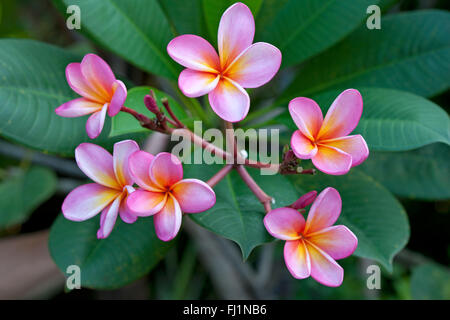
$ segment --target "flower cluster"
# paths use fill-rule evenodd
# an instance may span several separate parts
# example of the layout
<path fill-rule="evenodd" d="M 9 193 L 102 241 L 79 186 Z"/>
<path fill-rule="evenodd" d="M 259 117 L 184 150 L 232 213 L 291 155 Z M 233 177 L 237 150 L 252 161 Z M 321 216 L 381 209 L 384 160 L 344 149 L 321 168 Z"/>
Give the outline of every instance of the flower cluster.
<path fill-rule="evenodd" d="M 341 212 L 342 202 L 337 189 L 327 187 L 317 196 L 316 190 L 305 194 L 290 206 L 271 210 L 270 197 L 264 193 L 242 166 L 228 165 L 206 183 L 197 179 L 183 179 L 183 166 L 174 155 L 164 152 L 154 155 L 140 150 L 135 141 L 127 140 L 115 144 L 113 155 L 101 147 L 90 143 L 83 143 L 76 148 L 75 157 L 79 167 L 94 183 L 83 185 L 70 192 L 61 207 L 65 218 L 75 221 L 86 221 L 101 212 L 100 225 L 97 235 L 99 239 L 110 235 L 118 216 L 126 223 L 134 223 L 140 217 L 153 216 L 156 234 L 164 242 L 174 238 L 180 230 L 183 213 L 196 213 L 206 211 L 215 205 L 216 197 L 212 187 L 232 169 L 236 169 L 253 192 L 264 205 L 267 213 L 263 221 L 268 232 L 274 237 L 285 241 L 284 256 L 289 271 L 296 278 L 302 279 L 310 276 L 326 286 L 339 286 L 343 280 L 343 269 L 334 261 L 351 255 L 357 247 L 357 238 L 347 227 L 340 225 L 333 226 Z M 187 69 L 181 72 L 178 80 L 179 88 L 184 95 L 193 98 L 208 94 L 210 104 L 215 113 L 226 122 L 237 122 L 245 118 L 250 109 L 250 98 L 245 88 L 258 88 L 270 81 L 280 69 L 282 53 L 274 46 L 264 42 L 254 43 L 255 23 L 250 9 L 242 3 L 236 3 L 226 10 L 220 21 L 218 33 L 218 52 L 204 39 L 195 35 L 182 35 L 172 40 L 167 47 L 168 55 Z M 291 137 L 290 157 L 285 157 L 294 168 L 300 159 L 311 159 L 314 166 L 325 174 L 338 175 L 346 174 L 354 166 L 361 164 L 370 155 L 367 145 L 362 135 L 349 135 L 357 126 L 363 111 L 363 99 L 356 89 L 347 89 L 337 97 L 324 117 L 316 101 L 303 97 L 294 98 L 289 104 L 289 112 L 298 128 Z M 57 114 L 64 117 L 77 117 L 91 114 L 87 121 L 86 128 L 89 138 L 95 138 L 101 133 L 107 112 L 111 117 L 122 111 L 130 113 L 146 128 L 170 134 L 173 126 L 187 130 L 171 111 L 168 104 L 164 104 L 171 118 L 167 118 L 159 109 L 150 95 L 143 100 L 150 111 L 157 115 L 154 121 L 124 106 L 127 95 L 126 86 L 115 77 L 108 64 L 95 54 L 87 54 L 80 63 L 70 63 L 66 69 L 66 77 L 70 87 L 82 97 L 65 103 L 56 109 Z M 205 149 L 218 150 L 203 139 L 200 143 Z M 302 216 L 307 205 L 312 205 L 306 219 Z M 280 165 L 278 173 L 285 174 Z M 199 138 L 190 132 L 191 139 Z"/>

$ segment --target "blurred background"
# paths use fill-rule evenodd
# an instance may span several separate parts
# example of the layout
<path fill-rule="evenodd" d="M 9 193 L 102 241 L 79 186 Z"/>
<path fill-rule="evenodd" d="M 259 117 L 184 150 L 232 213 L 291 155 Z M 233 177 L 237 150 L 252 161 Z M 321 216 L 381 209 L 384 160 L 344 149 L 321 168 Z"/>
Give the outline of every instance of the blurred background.
<path fill-rule="evenodd" d="M 428 201 L 399 198 L 408 213 L 411 229 L 411 237 L 406 248 L 396 256 L 392 275 L 381 268 L 381 290 L 369 290 L 366 285 L 367 267 L 373 263 L 369 260 L 353 257 L 340 261 L 345 270 L 345 282 L 340 288 L 327 288 L 310 279 L 294 282 L 284 264 L 282 257 L 282 243 L 278 242 L 257 248 L 244 265 L 236 245 L 201 228 L 187 220 L 178 240 L 162 262 L 145 277 L 121 289 L 106 291 L 83 289 L 64 292 L 64 277 L 50 257 L 47 245 L 49 227 L 58 215 L 65 195 L 74 187 L 85 181 L 85 177 L 77 167 L 74 161 L 40 153 L 11 143 L 0 138 L 0 299 L 213 299 L 220 298 L 247 299 L 450 299 L 450 288 L 448 268 L 450 258 L 449 233 L 450 227 L 449 210 L 450 200 Z M 0 0 L 0 38 L 30 38 L 57 45 L 78 53 L 97 52 L 109 62 L 114 70 L 134 83 L 141 85 L 155 85 L 159 80 L 130 65 L 110 52 L 105 52 L 79 33 L 66 29 L 65 16 L 58 11 L 52 1 L 40 0 Z M 403 0 L 386 9 L 386 13 L 430 8 L 449 9 L 449 0 Z M 167 140 L 159 135 L 153 134 L 146 143 L 150 152 L 157 152 L 166 148 Z M 449 111 L 449 93 L 445 92 L 431 99 Z M 444 181 L 449 178 L 448 156 L 447 163 L 440 164 Z M 21 172 L 32 164 L 38 165 L 30 174 L 25 176 Z"/>

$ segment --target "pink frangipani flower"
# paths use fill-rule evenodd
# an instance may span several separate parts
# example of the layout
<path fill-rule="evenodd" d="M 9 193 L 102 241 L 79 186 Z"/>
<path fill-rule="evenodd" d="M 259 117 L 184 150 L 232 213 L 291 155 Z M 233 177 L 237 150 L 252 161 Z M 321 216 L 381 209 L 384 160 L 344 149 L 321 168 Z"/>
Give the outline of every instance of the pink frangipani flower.
<path fill-rule="evenodd" d="M 128 159 L 130 155 L 140 150 L 138 144 L 130 139 L 116 143 L 114 146 L 113 156 L 107 151 L 101 147 L 90 143 L 82 143 L 75 150 L 75 158 L 80 169 L 91 179 L 96 182 L 80 186 L 71 191 L 65 199 L 62 206 L 63 215 L 68 219 L 74 221 L 83 221 L 92 218 L 101 211 L 100 228 L 97 233 L 97 238 L 101 239 L 109 236 L 119 215 L 124 222 L 128 223 L 132 223 L 137 220 L 137 216 L 130 211 L 126 205 L 126 201 L 130 194 L 134 191 L 133 184 L 134 182 L 129 170 L 128 163 Z"/>
<path fill-rule="evenodd" d="M 86 125 L 86 129 L 88 136 L 92 139 L 98 137 L 102 130 L 104 124 L 106 113 L 111 117 L 115 115 L 119 112 L 125 101 L 127 96 L 127 90 L 122 81 L 116 79 L 109 65 L 102 59 L 94 54 L 86 54 L 81 63 L 70 63 L 66 68 L 66 76 L 69 86 L 82 97 L 69 101 L 58 107 L 55 111 L 59 116 L 66 117 L 80 117 L 88 114 L 92 114 L 88 119 Z"/>
<path fill-rule="evenodd" d="M 129 196 L 127 202 L 129 208 L 138 216 L 154 216 L 154 222 L 156 233 L 159 239 L 166 241 L 172 240 L 177 234 L 180 228 L 182 220 L 182 213 L 197 213 L 205 211 L 211 208 L 215 204 L 216 200 L 215 194 L 211 187 L 201 180 L 195 179 L 183 179 L 183 168 L 181 163 L 178 158 L 169 153 L 163 152 L 155 156 L 143 151 L 135 152 L 130 158 L 129 163 L 130 170 L 136 182 L 141 189 L 138 189 Z"/>
<path fill-rule="evenodd" d="M 278 239 L 285 240 L 284 253 L 285 262 L 290 272 L 294 278 L 303 279 L 310 276 L 323 285 L 334 287 L 342 285 L 344 270 L 335 260 L 348 257 L 355 251 L 358 241 L 356 236 L 346 227 L 342 225 L 333 226 L 340 214 L 342 204 L 340 196 L 336 189 L 330 187 L 325 189 L 317 196 L 310 209 L 306 222 L 302 214 L 293 208 L 285 207 L 272 210 L 264 217 L 264 224 L 268 232 Z"/>
<path fill-rule="evenodd" d="M 360 135 L 349 135 L 357 126 L 362 114 L 363 106 L 363 102 L 359 91 L 352 89 L 347 89 L 340 94 L 334 101 L 328 111 L 324 119 L 320 108 L 316 102 L 308 98 L 301 97 L 293 99 L 289 104 L 289 110 L 292 117 L 299 130 L 295 131 L 291 139 L 291 147 L 297 157 L 301 159 L 311 159 L 316 168 L 323 172 L 333 175 L 340 175 L 345 174 L 349 171 L 351 167 L 361 164 L 369 155 L 369 150 L 364 138 Z"/>
<path fill-rule="evenodd" d="M 169 55 L 177 62 L 187 68 L 181 72 L 178 82 L 180 89 L 186 96 L 194 98 L 208 94 L 210 104 L 215 113 L 225 121 L 236 122 L 245 118 L 249 110 L 250 100 L 245 88 L 255 88 L 263 85 L 272 79 L 279 69 L 281 62 L 281 52 L 275 47 L 267 43 L 260 42 L 252 44 L 255 31 L 255 23 L 250 9 L 244 3 L 236 3 L 227 9 L 221 17 L 218 33 L 218 55 L 212 45 L 204 39 L 198 36 L 189 34 L 178 36 L 169 43 L 167 49 Z"/>

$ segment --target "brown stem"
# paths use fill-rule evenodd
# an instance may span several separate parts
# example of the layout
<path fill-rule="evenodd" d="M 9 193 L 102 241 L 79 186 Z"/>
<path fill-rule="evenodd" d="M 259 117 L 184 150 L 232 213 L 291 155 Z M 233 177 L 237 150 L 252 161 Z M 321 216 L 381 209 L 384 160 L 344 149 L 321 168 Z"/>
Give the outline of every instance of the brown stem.
<path fill-rule="evenodd" d="M 271 204 L 272 198 L 266 194 L 254 180 L 250 175 L 243 165 L 239 165 L 235 167 L 237 171 L 243 180 L 254 194 L 259 200 L 263 205 L 266 211 L 266 213 L 270 211 L 271 209 Z"/>
<path fill-rule="evenodd" d="M 222 168 L 213 176 L 209 179 L 206 183 L 212 188 L 216 185 L 233 169 L 233 165 L 229 164 L 227 164 Z"/>
<path fill-rule="evenodd" d="M 183 128 L 185 127 L 183 123 L 178 119 L 172 110 L 170 106 L 169 102 L 167 98 L 162 98 L 161 101 L 163 105 L 174 122 L 167 118 L 167 120 L 171 122 L 175 127 L 179 128 Z"/>

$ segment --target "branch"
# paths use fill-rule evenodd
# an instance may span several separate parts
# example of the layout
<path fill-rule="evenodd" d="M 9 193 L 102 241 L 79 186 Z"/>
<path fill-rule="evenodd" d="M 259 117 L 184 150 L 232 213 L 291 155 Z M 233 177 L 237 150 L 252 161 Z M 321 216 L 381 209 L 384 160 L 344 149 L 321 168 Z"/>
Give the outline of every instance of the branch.
<path fill-rule="evenodd" d="M 221 169 L 212 177 L 206 182 L 212 189 L 217 183 L 218 183 L 233 169 L 233 165 L 227 164 Z"/>
<path fill-rule="evenodd" d="M 236 168 L 237 171 L 241 177 L 250 189 L 264 206 L 266 213 L 270 211 L 271 210 L 271 206 L 272 198 L 265 193 L 254 180 L 247 171 L 244 166 L 240 165 L 239 164 Z"/>

